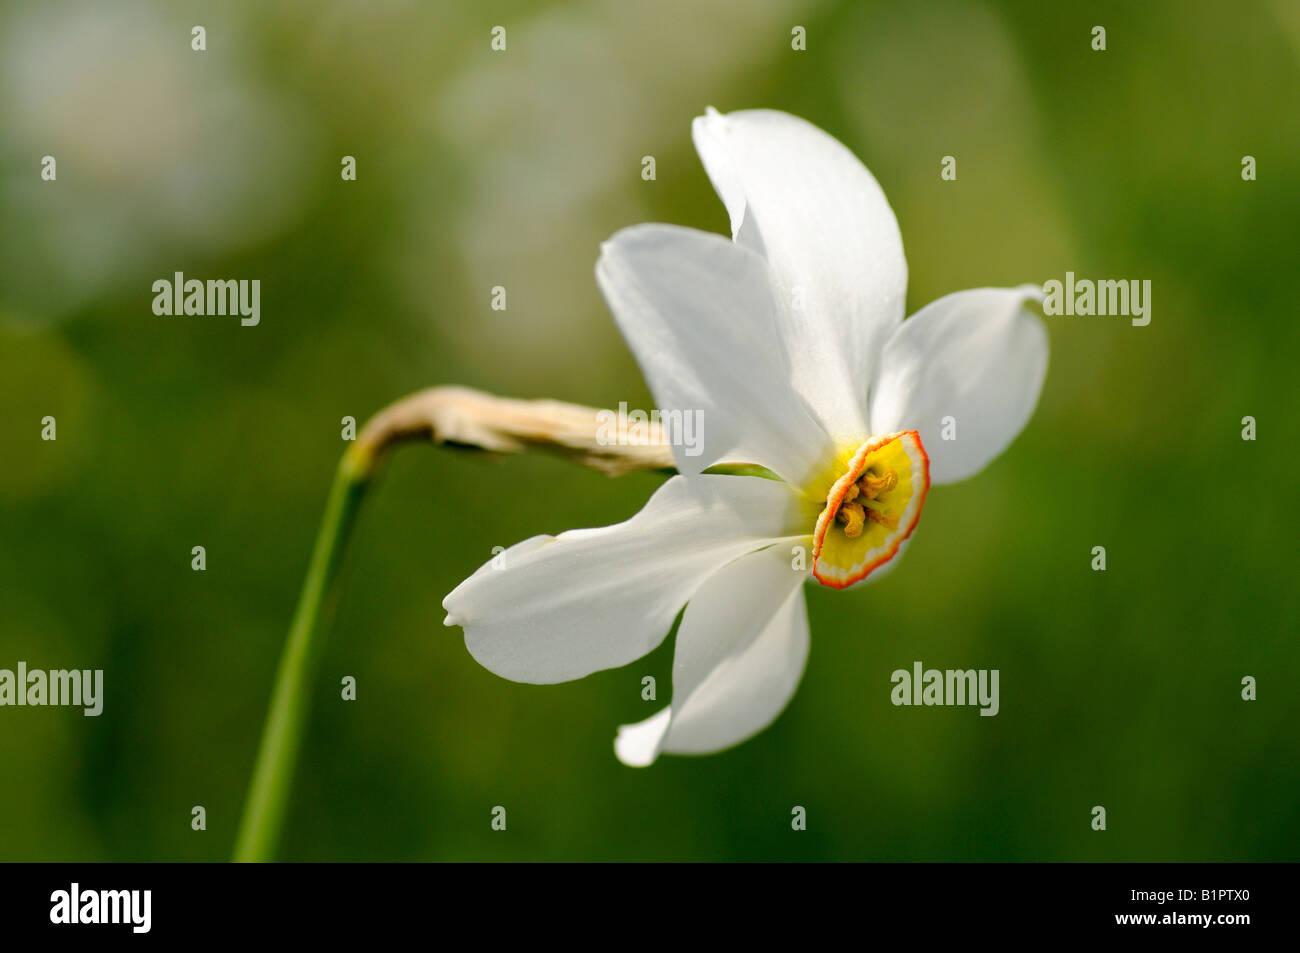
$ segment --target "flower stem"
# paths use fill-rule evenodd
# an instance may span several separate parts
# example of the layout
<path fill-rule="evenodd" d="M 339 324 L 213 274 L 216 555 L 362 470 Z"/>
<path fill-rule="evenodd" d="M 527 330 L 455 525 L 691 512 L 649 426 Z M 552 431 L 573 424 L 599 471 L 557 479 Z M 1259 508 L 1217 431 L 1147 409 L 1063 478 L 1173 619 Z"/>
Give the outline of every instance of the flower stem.
<path fill-rule="evenodd" d="M 545 450 L 612 476 L 639 471 L 673 472 L 673 454 L 665 436 L 656 423 L 638 440 L 619 439 L 626 429 L 626 421 L 615 421 L 612 412 L 549 400 L 528 401 L 502 398 L 466 388 L 438 387 L 412 394 L 390 405 L 369 421 L 339 463 L 279 667 L 232 859 L 238 862 L 272 861 L 279 842 L 294 773 L 310 707 L 310 694 L 321 652 L 327 611 L 332 605 L 341 557 L 356 520 L 359 506 L 384 454 L 392 447 L 405 442 L 428 442 L 501 453 Z M 614 434 L 602 431 L 602 421 L 614 421 Z"/>
<path fill-rule="evenodd" d="M 324 631 L 323 618 L 332 604 L 334 578 L 372 472 L 372 462 L 355 445 L 340 459 L 280 664 L 233 856 L 235 862 L 264 862 L 273 859 L 280 836 L 298 754 L 308 714 L 316 668 L 320 657 Z"/>

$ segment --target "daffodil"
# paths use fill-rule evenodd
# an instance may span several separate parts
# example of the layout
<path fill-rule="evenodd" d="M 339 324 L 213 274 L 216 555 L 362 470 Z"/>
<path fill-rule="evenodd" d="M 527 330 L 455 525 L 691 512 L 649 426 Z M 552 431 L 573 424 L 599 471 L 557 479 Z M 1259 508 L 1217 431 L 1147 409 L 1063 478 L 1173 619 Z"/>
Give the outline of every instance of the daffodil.
<path fill-rule="evenodd" d="M 896 219 L 875 179 L 844 145 L 804 120 L 775 111 L 709 112 L 692 125 L 696 149 L 730 217 L 732 237 L 651 223 L 621 230 L 602 246 L 596 277 L 661 409 L 702 412 L 703 440 L 675 457 L 677 470 L 626 523 L 527 539 L 479 570 L 445 598 L 446 624 L 463 626 L 468 651 L 489 670 L 522 683 L 557 683 L 627 664 L 659 646 L 684 606 L 676 640 L 672 704 L 643 722 L 619 728 L 614 749 L 624 763 L 646 766 L 661 753 L 713 753 L 749 738 L 772 722 L 792 697 L 805 666 L 810 641 L 803 585 L 809 578 L 838 589 L 875 577 L 897 561 L 918 523 L 929 487 L 973 476 L 1008 446 L 1033 414 L 1047 368 L 1046 330 L 1024 304 L 1042 295 L 1036 287 L 974 289 L 940 298 L 904 321 L 906 266 Z M 747 474 L 705 472 L 719 464 L 750 464 Z"/>

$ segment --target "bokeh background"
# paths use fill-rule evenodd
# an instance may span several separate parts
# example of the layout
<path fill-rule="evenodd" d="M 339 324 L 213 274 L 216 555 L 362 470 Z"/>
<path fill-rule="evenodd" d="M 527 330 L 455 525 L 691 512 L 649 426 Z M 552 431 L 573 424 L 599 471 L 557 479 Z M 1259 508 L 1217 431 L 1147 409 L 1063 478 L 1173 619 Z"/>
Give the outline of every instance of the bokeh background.
<path fill-rule="evenodd" d="M 814 649 L 799 693 L 773 728 L 728 753 L 626 769 L 611 752 L 615 725 L 646 717 L 669 697 L 672 639 L 644 661 L 559 687 L 515 685 L 480 669 L 442 619 L 441 598 L 502 544 L 630 517 L 661 479 L 648 474 L 612 480 L 549 458 L 483 459 L 420 446 L 397 453 L 360 519 L 326 649 L 281 856 L 297 860 L 606 859 L 1296 860 L 1300 840 L 1296 546 L 1296 258 L 1300 235 L 1300 6 L 1293 2 L 659 2 L 91 2 L 0 5 L 0 666 L 104 668 L 107 705 L 97 720 L 72 709 L 0 709 L 0 858 L 219 861 L 230 853 L 274 672 L 336 459 L 343 415 L 364 418 L 417 387 L 454 382 L 515 396 L 649 407 L 649 394 L 598 293 L 592 271 L 599 242 L 621 227 L 652 219 L 726 232 L 726 218 L 691 148 L 689 122 L 707 106 L 784 108 L 823 126 L 861 156 L 883 185 L 900 220 L 910 271 L 909 312 L 951 290 L 1079 276 L 1152 279 L 1153 321 L 1049 317 L 1053 361 L 1037 415 L 1011 450 L 977 478 L 933 494 L 904 564 L 875 586 L 809 592 Z M 928 666 L 1000 669 L 1001 713 L 891 706 L 889 673 L 920 659 Z M 151 283 L 174 273 L 262 280 L 262 322 L 153 316 Z M 641 701 L 643 675 L 659 677 L 660 701 Z M 508 311 L 489 309 L 490 287 L 508 287 Z M 957 157 L 958 181 L 940 181 L 941 156 Z M 1094 545 L 1107 546 L 1109 571 L 1089 570 Z M 342 676 L 358 678 L 358 701 L 339 700 Z M 508 808 L 508 832 L 490 830 L 492 806 Z M 357 157 L 358 181 L 340 180 L 341 156 Z M 42 416 L 57 417 L 58 441 L 40 441 Z M 190 51 L 192 25 L 207 28 L 207 52 Z M 1244 675 L 1258 678 L 1259 701 L 1240 700 Z M 1258 441 L 1241 441 L 1242 416 L 1258 418 Z M 495 24 L 507 26 L 507 52 L 489 50 Z M 1241 156 L 1257 157 L 1258 181 L 1241 180 Z M 57 182 L 39 179 L 44 154 L 57 157 Z M 191 831 L 191 806 L 206 806 L 208 830 Z M 807 27 L 808 51 L 791 51 L 792 26 Z M 808 831 L 791 831 L 792 806 L 808 809 Z M 192 546 L 206 546 L 208 570 L 190 570 Z M 657 157 L 657 181 L 640 179 L 644 154 Z M 1109 811 L 1105 834 L 1089 827 L 1096 804 Z M 1096 24 L 1107 27 L 1107 51 L 1089 48 Z"/>

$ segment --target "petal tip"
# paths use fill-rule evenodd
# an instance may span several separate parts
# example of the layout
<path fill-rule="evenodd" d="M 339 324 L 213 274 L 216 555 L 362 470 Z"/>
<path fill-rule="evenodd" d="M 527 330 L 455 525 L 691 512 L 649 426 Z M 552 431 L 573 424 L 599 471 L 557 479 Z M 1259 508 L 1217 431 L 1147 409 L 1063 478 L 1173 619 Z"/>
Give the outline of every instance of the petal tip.
<path fill-rule="evenodd" d="M 634 768 L 647 768 L 657 759 L 658 751 L 654 749 L 645 752 L 635 745 L 623 743 L 623 732 L 621 728 L 614 741 L 614 748 L 616 756 L 623 765 Z"/>
<path fill-rule="evenodd" d="M 624 765 L 638 768 L 647 767 L 656 761 L 660 753 L 662 744 L 671 720 L 672 709 L 670 705 L 644 721 L 620 726 L 613 743 L 616 756 Z"/>

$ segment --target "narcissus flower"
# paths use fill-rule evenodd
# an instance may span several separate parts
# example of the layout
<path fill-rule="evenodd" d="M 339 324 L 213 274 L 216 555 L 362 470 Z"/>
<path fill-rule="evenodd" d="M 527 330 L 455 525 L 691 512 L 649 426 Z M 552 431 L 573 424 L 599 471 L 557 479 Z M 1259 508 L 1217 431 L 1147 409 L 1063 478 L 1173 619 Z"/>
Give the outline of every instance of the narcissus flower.
<path fill-rule="evenodd" d="M 617 525 L 535 537 L 506 550 L 501 571 L 486 565 L 446 597 L 447 624 L 464 626 L 467 648 L 487 669 L 517 682 L 556 683 L 627 664 L 660 645 L 685 605 L 677 636 L 671 706 L 617 733 L 615 752 L 627 764 L 647 765 L 661 753 L 708 753 L 736 745 L 770 724 L 793 696 L 810 648 L 803 584 L 809 577 L 836 589 L 877 577 L 900 556 L 917 525 L 929 487 L 973 476 L 1006 448 L 1026 424 L 1038 400 L 1049 356 L 1045 329 L 1023 305 L 1041 294 L 1036 287 L 971 289 L 936 300 L 904 322 L 906 268 L 898 225 L 881 189 L 866 168 L 838 141 L 803 120 L 774 111 L 709 112 L 692 125 L 696 149 L 731 218 L 732 238 L 671 225 L 647 224 L 620 231 L 603 245 L 596 270 L 599 285 L 662 410 L 702 411 L 703 441 L 675 454 L 678 470 L 633 518 Z M 719 463 L 757 465 L 777 478 L 702 472 Z"/>

